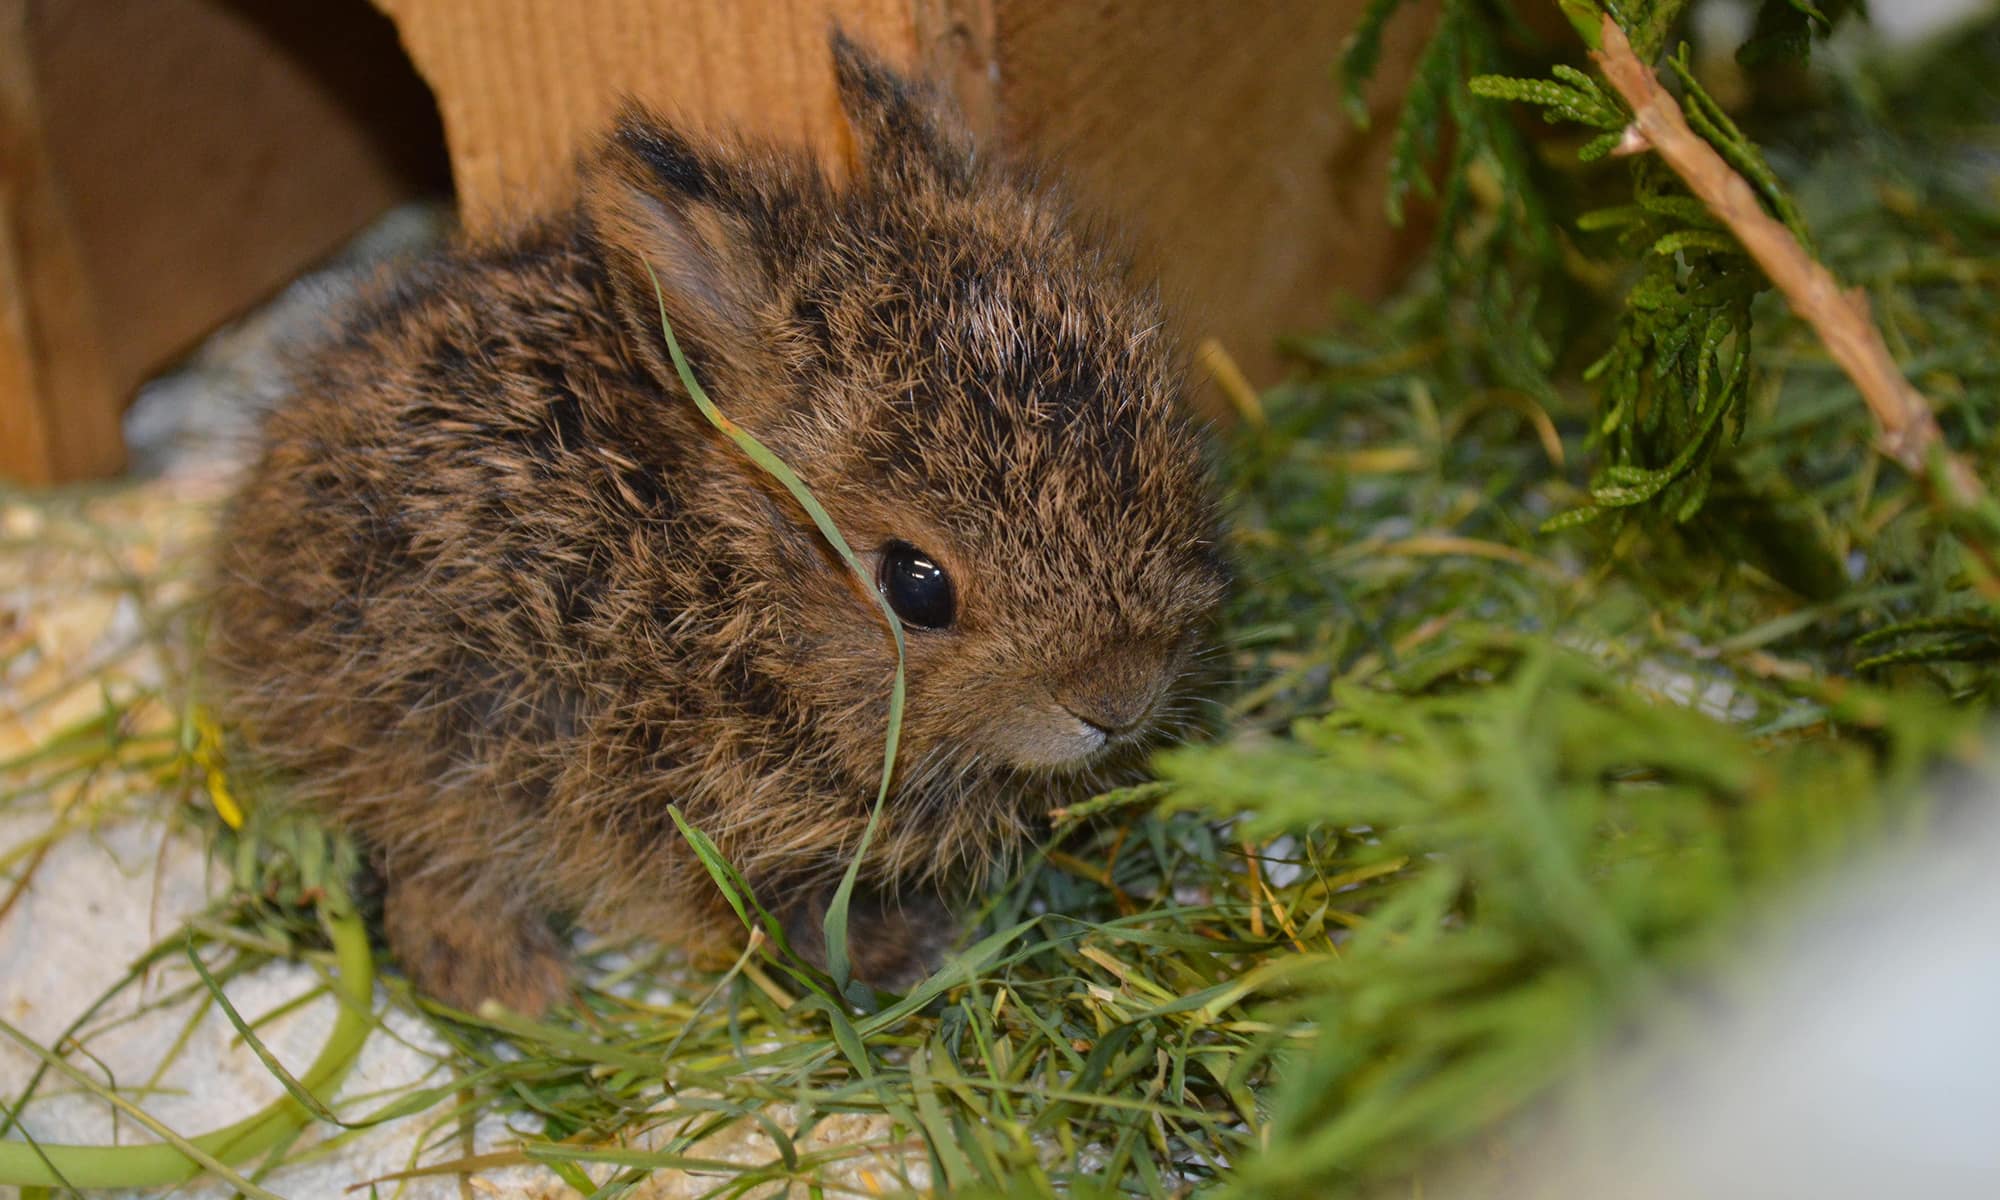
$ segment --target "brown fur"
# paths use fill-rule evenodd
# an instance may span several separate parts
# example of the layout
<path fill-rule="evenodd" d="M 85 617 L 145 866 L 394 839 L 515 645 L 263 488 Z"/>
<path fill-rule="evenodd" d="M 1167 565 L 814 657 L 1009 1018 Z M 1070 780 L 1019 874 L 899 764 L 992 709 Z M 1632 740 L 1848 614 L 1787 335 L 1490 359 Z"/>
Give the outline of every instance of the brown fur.
<path fill-rule="evenodd" d="M 870 563 L 891 539 L 921 547 L 948 569 L 958 594 L 956 626 L 908 632 L 909 698 L 896 786 L 865 869 L 873 898 L 856 904 L 853 941 L 864 978 L 908 980 L 949 930 L 931 892 L 999 862 L 1053 800 L 1070 798 L 1184 718 L 1185 681 L 1222 590 L 1210 484 L 1155 299 L 1017 167 L 976 155 L 931 92 L 898 79 L 835 38 L 839 76 L 862 156 L 851 184 L 834 187 L 805 155 L 742 143 L 696 144 L 635 108 L 585 165 L 579 208 L 507 239 L 456 249 L 383 286 L 303 368 L 222 528 L 212 644 L 226 710 L 255 748 L 363 840 L 386 879 L 390 946 L 420 987 L 464 1007 L 489 997 L 534 1012 L 562 992 L 549 914 L 691 942 L 727 937 L 734 924 L 666 811 L 677 804 L 810 945 L 830 886 L 856 849 L 878 781 L 894 659 L 886 623 L 795 502 L 702 420 L 667 364 L 650 264 L 681 343 L 717 404 L 791 464 Z M 1101 748 L 1075 714 L 1135 731 Z"/>

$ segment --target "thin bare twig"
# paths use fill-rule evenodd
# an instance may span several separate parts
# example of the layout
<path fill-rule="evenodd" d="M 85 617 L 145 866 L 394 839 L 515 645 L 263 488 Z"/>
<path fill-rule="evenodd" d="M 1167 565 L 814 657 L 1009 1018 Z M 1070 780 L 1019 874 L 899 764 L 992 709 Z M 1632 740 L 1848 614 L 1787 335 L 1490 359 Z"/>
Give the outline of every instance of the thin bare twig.
<path fill-rule="evenodd" d="M 1628 154 L 1652 150 L 1730 230 L 1800 317 L 1811 325 L 1837 364 L 1857 387 L 1876 423 L 1878 449 L 1932 491 L 1933 502 L 1949 511 L 1968 512 L 1983 503 L 1987 494 L 1975 472 L 1946 446 L 1929 403 L 1902 375 L 1874 323 L 1863 291 L 1844 289 L 1828 269 L 1813 258 L 1783 224 L 1766 213 L 1750 185 L 1688 124 L 1679 105 L 1634 51 L 1621 27 L 1608 14 L 1602 18 L 1600 45 L 1590 55 L 1634 114 L 1617 153 Z M 2000 583 L 2000 562 L 1976 539 L 1962 540 L 1986 570 L 1981 589 L 1991 594 Z"/>

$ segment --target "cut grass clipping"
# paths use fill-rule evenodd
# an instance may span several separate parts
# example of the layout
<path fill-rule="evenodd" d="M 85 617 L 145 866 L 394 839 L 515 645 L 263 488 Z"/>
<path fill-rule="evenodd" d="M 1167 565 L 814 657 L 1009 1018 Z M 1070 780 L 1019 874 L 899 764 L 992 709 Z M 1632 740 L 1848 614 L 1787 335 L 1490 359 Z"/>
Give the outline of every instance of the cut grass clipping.
<path fill-rule="evenodd" d="M 1995 697 L 2000 628 L 1954 535 L 1978 535 L 1926 501 L 1923 484 L 1871 452 L 1871 417 L 1814 337 L 1719 238 L 1661 240 L 1704 223 L 1670 177 L 1628 160 L 1581 163 L 1565 142 L 1529 146 L 1507 106 L 1472 94 L 1471 75 L 1540 78 L 1483 5 L 1446 4 L 1414 94 L 1418 120 L 1457 116 L 1458 137 L 1399 137 L 1413 172 L 1446 151 L 1446 238 L 1403 296 L 1295 343 L 1301 374 L 1261 397 L 1264 425 L 1237 430 L 1224 456 L 1239 587 L 1222 633 L 1233 676 L 1214 741 L 1162 754 L 1154 781 L 1058 814 L 1055 835 L 1021 874 L 984 901 L 978 940 L 917 992 L 870 1012 L 748 953 L 719 973 L 679 968 L 652 946 L 584 946 L 575 1006 L 541 1022 L 475 1019 L 429 1007 L 392 974 L 381 986 L 445 1045 L 432 1078 L 361 1105 L 416 1127 L 405 1169 L 371 1183 L 386 1197 L 409 1179 L 534 1164 L 586 1195 L 617 1196 L 666 1171 L 724 1198 L 783 1183 L 831 1195 L 1330 1197 L 1415 1194 L 1449 1165 L 1518 1173 L 1514 1117 L 1656 1010 L 1700 1029 L 1713 1014 L 1715 969 L 1746 936 L 1782 924 L 1801 881 L 1839 889 L 1858 854 L 1926 835 L 1939 766 L 1973 761 Z M 1813 106 L 1736 113 L 1734 162 L 1761 163 L 1834 275 L 1864 290 L 1900 364 L 1935 403 L 1944 437 L 1985 481 L 2000 479 L 2000 213 L 1989 152 L 2000 29 L 1989 21 L 1912 66 L 1854 81 L 1816 69 Z M 232 892 L 163 943 L 162 961 L 180 961 L 191 932 L 217 984 L 324 944 L 320 883 L 344 876 L 353 850 L 236 770 L 242 828 L 216 817 L 191 749 L 133 728 L 191 727 L 184 693 L 105 688 L 105 710 L 0 770 L 0 806 L 17 815 L 41 805 L 64 836 L 159 807 L 107 803 L 172 787 L 232 875 Z M 104 1023 L 82 1023 L 51 1050 L 81 1067 Z M 475 1154 L 467 1129 L 497 1117 L 519 1140 Z M 267 1153 L 249 1181 L 353 1135 Z M 1645 497 L 1607 492 L 1612 466 L 1650 473 Z M 185 657 L 185 627 L 160 620 L 143 635 Z M 198 981 L 154 1001 L 198 1010 L 211 992 Z M 14 888 L 35 851 L 0 852 Z M 1550 518 L 1588 508 L 1593 521 L 1538 533 Z M 1622 226 L 1577 220 L 1608 205 Z"/>
<path fill-rule="evenodd" d="M 648 262 L 646 269 L 655 289 L 662 334 L 677 375 L 705 419 L 729 438 L 753 464 L 779 483 L 805 509 L 818 531 L 843 561 L 884 617 L 894 641 L 896 663 L 890 698 L 883 764 L 877 797 L 855 853 L 844 872 L 824 919 L 824 935 L 829 971 L 837 992 L 846 993 L 851 978 L 846 927 L 851 898 L 864 857 L 878 827 L 892 782 L 906 698 L 905 641 L 900 620 L 829 515 L 793 470 L 756 438 L 720 412 L 695 377 L 673 333 L 658 276 Z M 741 884 L 705 837 L 690 842 L 741 918 L 746 915 L 737 895 Z M 781 938 L 778 924 L 764 914 L 765 927 Z M 678 812 L 673 816 L 684 835 L 689 831 Z"/>
<path fill-rule="evenodd" d="M 236 1014 L 190 947 L 189 956 L 203 980 L 263 1062 L 286 1087 L 286 1097 L 246 1119 L 203 1136 L 182 1137 L 92 1075 L 32 1041 L 12 1025 L 0 1019 L 0 1032 L 42 1060 L 43 1064 L 161 1138 L 160 1144 L 105 1146 L 48 1144 L 29 1139 L 0 1142 L 0 1183 L 21 1187 L 84 1189 L 177 1186 L 205 1169 L 247 1196 L 275 1200 L 271 1193 L 237 1173 L 231 1166 L 258 1158 L 297 1136 L 310 1119 L 335 1120 L 317 1096 L 331 1094 L 352 1065 L 373 1026 L 373 965 L 365 929 L 350 905 L 330 903 L 322 907 L 337 959 L 339 1011 L 325 1045 L 301 1077 L 286 1074 Z M 9 1112 L 10 1123 L 18 1114 L 17 1107 Z"/>

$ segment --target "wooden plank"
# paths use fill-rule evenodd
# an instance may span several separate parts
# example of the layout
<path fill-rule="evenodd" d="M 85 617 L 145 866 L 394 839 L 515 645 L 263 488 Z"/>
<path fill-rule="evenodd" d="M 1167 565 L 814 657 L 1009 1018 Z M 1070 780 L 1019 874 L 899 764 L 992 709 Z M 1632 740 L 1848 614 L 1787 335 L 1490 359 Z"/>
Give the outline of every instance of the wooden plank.
<path fill-rule="evenodd" d="M 852 35 L 907 66 L 916 61 L 920 12 L 933 36 L 951 38 L 960 21 L 938 0 L 735 0 L 596 0 L 589 4 L 550 3 L 546 0 L 375 0 L 394 18 L 410 53 L 438 99 L 451 152 L 461 214 L 472 231 L 499 228 L 568 200 L 575 157 L 608 122 L 622 95 L 639 97 L 693 128 L 743 128 L 785 141 L 812 143 L 839 161 L 848 145 L 825 44 L 831 21 L 838 20 Z"/>
<path fill-rule="evenodd" d="M 1375 91 L 1375 131 L 1358 131 L 1340 111 L 1332 69 L 1363 0 L 1265 0 L 1248 5 L 1195 0 L 817 0 L 598 0 L 585 6 L 538 0 L 376 0 L 395 17 L 412 55 L 440 99 L 465 221 L 473 231 L 499 228 L 568 198 L 575 156 L 604 125 L 622 93 L 639 96 L 693 127 L 733 127 L 822 147 L 837 165 L 847 145 L 823 42 L 832 19 L 891 59 L 946 80 L 977 133 L 1059 159 L 1084 202 L 1130 235 L 1188 316 L 1188 333 L 1220 337 L 1259 384 L 1279 371 L 1274 336 L 1321 321 L 1332 294 L 1380 295 L 1411 257 L 1415 241 L 1390 229 L 1381 207 L 1390 99 L 1399 94 L 1430 12 L 1422 5 L 1394 23 Z"/>
<path fill-rule="evenodd" d="M 997 34 L 996 0 L 911 0 L 915 52 L 911 60 L 929 75 L 948 86 L 958 102 L 974 135 L 984 141 L 995 137 L 998 129 L 999 79 L 995 41 Z"/>
<path fill-rule="evenodd" d="M 0 472 L 36 480 L 104 473 L 119 464 L 118 409 L 143 376 L 419 184 L 423 133 L 449 139 L 463 215 L 474 230 L 503 226 L 568 197 L 574 159 L 625 93 L 646 98 L 693 126 L 733 126 L 820 147 L 837 166 L 852 147 L 835 96 L 824 36 L 834 20 L 893 61 L 946 79 L 978 134 L 1058 158 L 1085 204 L 1130 234 L 1190 316 L 1190 333 L 1219 335 L 1260 383 L 1273 375 L 1272 334 L 1316 322 L 1328 293 L 1377 294 L 1408 257 L 1409 243 L 1390 232 L 1378 206 L 1386 137 L 1358 134 L 1338 113 L 1329 70 L 1362 0 L 1275 0 L 1244 6 L 1201 0 L 667 0 L 376 0 L 398 22 L 395 31 L 364 7 L 210 0 L 0 0 L 0 144 L 11 167 L 0 194 Z M 1396 93 L 1426 18 L 1402 19 L 1390 42 L 1377 100 Z M 397 59 L 396 33 L 436 93 L 437 110 Z"/>
<path fill-rule="evenodd" d="M 11 303 L 0 305 L 0 475 L 36 483 L 108 474 L 122 465 L 121 410 L 140 383 L 220 323 L 282 285 L 388 207 L 419 193 L 449 186 L 441 134 L 429 96 L 402 54 L 391 23 L 363 3 L 299 5 L 275 0 L 0 0 L 0 137 L 6 145 L 4 253 Z"/>
<path fill-rule="evenodd" d="M 1158 271 L 1192 335 L 1218 337 L 1256 383 L 1270 383 L 1283 369 L 1273 339 L 1324 322 L 1334 295 L 1380 296 L 1417 250 L 1416 236 L 1390 228 L 1382 204 L 1394 107 L 1432 17 L 1428 5 L 1406 12 L 1392 24 L 1370 100 L 1371 131 L 1360 130 L 1341 112 L 1333 67 L 1364 6 L 1357 0 L 1261 0 L 1247 5 L 1206 0 L 998 0 L 999 136 L 1055 158 L 1082 199 L 1132 234 L 1144 260 Z"/>
<path fill-rule="evenodd" d="M 0 181 L 0 387 L 0 474 L 25 483 L 44 484 L 63 478 L 111 473 L 123 465 L 123 446 L 101 338 L 78 239 L 53 166 L 30 50 L 28 0 L 0 0 L 0 161 L 8 165 Z"/>

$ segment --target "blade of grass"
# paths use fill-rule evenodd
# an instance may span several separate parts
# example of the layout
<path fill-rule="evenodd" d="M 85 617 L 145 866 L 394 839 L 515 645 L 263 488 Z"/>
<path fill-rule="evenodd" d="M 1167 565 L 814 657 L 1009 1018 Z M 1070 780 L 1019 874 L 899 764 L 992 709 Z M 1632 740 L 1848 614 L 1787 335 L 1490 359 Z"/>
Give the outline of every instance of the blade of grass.
<path fill-rule="evenodd" d="M 883 615 L 893 639 L 896 653 L 896 668 L 890 698 L 882 774 L 872 812 L 823 920 L 829 972 L 840 992 L 845 995 L 852 974 L 847 942 L 848 911 L 861 864 L 882 818 L 893 776 L 906 693 L 904 632 L 898 618 L 829 515 L 794 471 L 752 434 L 721 413 L 695 377 L 673 333 L 662 288 L 650 264 L 646 264 L 659 304 L 661 331 L 679 379 L 704 417 L 719 431 L 732 440 L 748 459 L 785 488 L 803 507 L 822 536 L 852 572 Z"/>
<path fill-rule="evenodd" d="M 130 1146 L 53 1145 L 0 1142 L 0 1182 L 22 1187 L 134 1188 L 177 1185 L 204 1168 L 256 1200 L 279 1200 L 274 1194 L 241 1177 L 228 1163 L 249 1161 L 296 1134 L 312 1115 L 292 1094 L 232 1126 L 193 1138 L 182 1136 L 6 1022 L 0 1020 L 0 1031 L 58 1072 L 154 1132 L 162 1143 Z M 359 914 L 343 909 L 327 922 L 339 968 L 338 1009 L 334 1026 L 316 1059 L 295 1082 L 305 1093 L 330 1093 L 354 1062 L 372 1027 L 373 959 Z"/>

